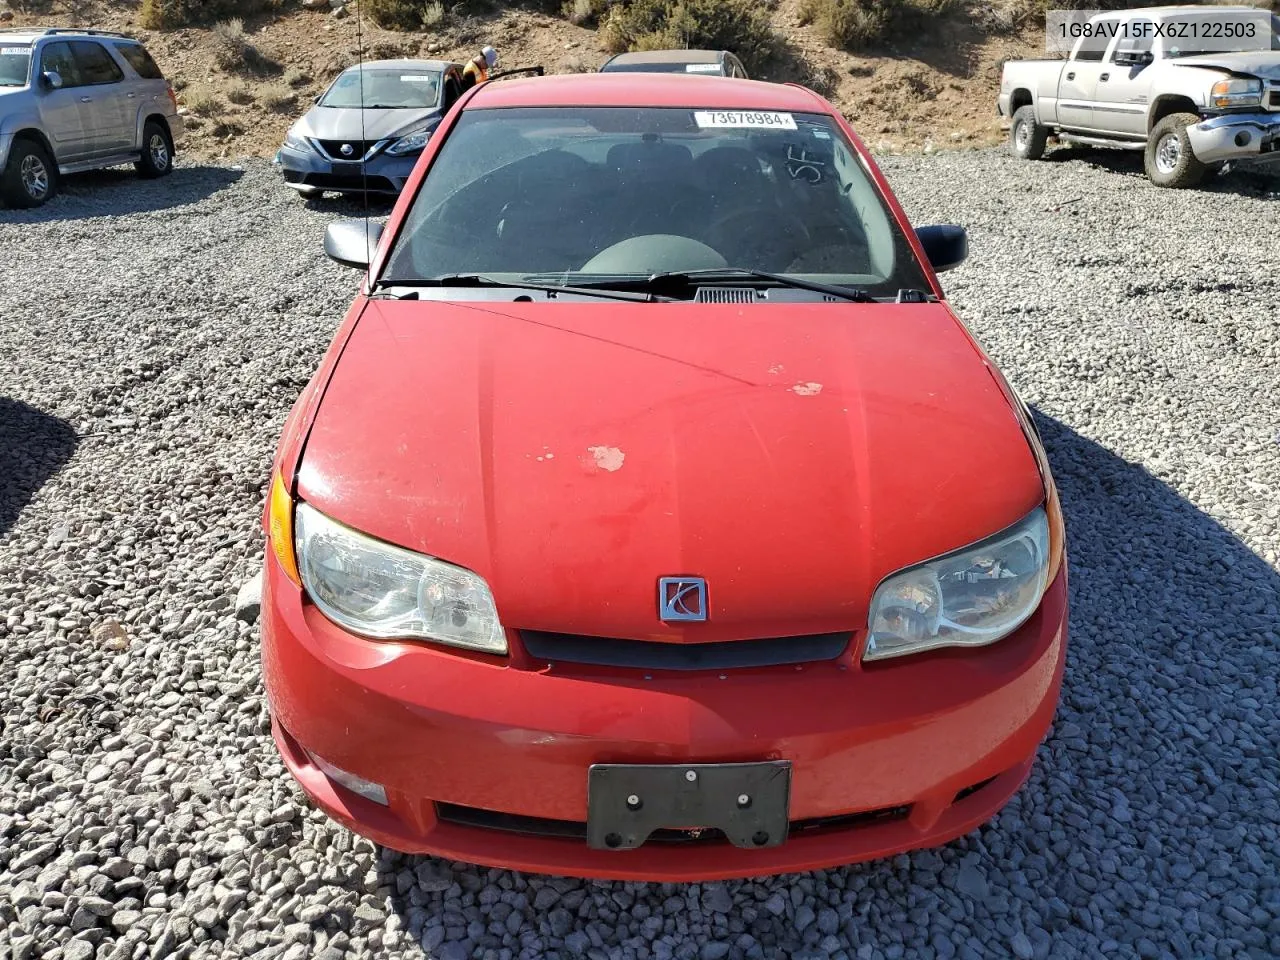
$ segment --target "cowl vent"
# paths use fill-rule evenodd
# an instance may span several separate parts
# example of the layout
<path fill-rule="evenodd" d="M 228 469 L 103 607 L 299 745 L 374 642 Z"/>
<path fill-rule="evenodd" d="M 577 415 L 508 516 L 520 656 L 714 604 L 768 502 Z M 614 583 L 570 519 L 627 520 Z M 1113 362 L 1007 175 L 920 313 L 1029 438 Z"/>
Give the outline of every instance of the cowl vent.
<path fill-rule="evenodd" d="M 702 303 L 737 304 L 752 303 L 757 300 L 757 291 L 750 287 L 717 287 L 698 287 L 694 301 Z"/>

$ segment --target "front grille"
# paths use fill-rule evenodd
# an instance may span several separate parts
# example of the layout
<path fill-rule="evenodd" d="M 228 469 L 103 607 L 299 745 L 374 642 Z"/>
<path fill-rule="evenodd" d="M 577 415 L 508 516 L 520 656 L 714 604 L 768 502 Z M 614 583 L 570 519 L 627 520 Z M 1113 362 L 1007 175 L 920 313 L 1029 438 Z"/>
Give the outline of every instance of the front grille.
<path fill-rule="evenodd" d="M 833 660 L 843 653 L 852 637 L 850 632 L 831 633 L 760 639 L 689 644 L 609 638 L 524 630 L 519 635 L 528 653 L 536 660 L 639 669 L 685 671 L 757 668 Z"/>
<path fill-rule="evenodd" d="M 547 839 L 569 839 L 586 841 L 586 823 L 501 813 L 448 803 L 435 803 L 436 817 L 442 822 L 467 827 L 500 831 Z M 814 833 L 865 827 L 906 819 L 910 814 L 910 804 L 868 811 L 795 821 L 790 824 L 788 836 L 810 835 Z M 648 841 L 663 844 L 719 844 L 728 842 L 720 830 L 712 828 L 700 831 L 696 835 L 682 829 L 663 829 L 655 831 Z"/>
<path fill-rule="evenodd" d="M 317 140 L 315 141 L 329 157 L 335 160 L 360 160 L 377 141 L 355 140 Z M 344 144 L 350 145 L 353 151 L 349 154 L 345 154 L 340 150 Z"/>

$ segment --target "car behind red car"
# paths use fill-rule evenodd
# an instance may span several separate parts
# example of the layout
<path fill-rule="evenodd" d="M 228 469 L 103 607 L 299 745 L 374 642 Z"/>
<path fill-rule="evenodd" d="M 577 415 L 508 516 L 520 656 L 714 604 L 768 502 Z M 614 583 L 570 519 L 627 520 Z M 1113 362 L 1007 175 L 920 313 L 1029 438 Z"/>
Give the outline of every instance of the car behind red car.
<path fill-rule="evenodd" d="M 605 73 L 484 84 L 465 95 L 438 127 L 384 229 L 339 221 L 325 235 L 330 257 L 369 272 L 318 371 L 289 415 L 272 469 L 262 625 L 263 675 L 277 743 L 288 768 L 314 802 L 350 829 L 397 850 L 551 874 L 653 880 L 729 878 L 827 867 L 945 842 L 992 818 L 1025 779 L 1057 705 L 1066 648 L 1067 580 L 1061 510 L 1031 415 L 949 308 L 935 275 L 965 258 L 964 230 L 948 226 L 913 229 L 860 140 L 830 104 L 805 88 L 734 79 Z"/>

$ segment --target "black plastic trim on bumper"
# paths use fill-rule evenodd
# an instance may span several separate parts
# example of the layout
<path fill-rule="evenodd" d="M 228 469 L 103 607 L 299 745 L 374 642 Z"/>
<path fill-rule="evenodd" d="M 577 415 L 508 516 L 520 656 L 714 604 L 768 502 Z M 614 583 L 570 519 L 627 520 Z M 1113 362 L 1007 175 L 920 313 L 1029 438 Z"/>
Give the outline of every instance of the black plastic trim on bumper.
<path fill-rule="evenodd" d="M 762 639 L 687 644 L 598 637 L 526 630 L 520 630 L 519 636 L 529 655 L 536 660 L 639 669 L 686 671 L 748 668 L 799 664 L 837 659 L 844 652 L 853 636 L 852 632 L 845 632 Z"/>

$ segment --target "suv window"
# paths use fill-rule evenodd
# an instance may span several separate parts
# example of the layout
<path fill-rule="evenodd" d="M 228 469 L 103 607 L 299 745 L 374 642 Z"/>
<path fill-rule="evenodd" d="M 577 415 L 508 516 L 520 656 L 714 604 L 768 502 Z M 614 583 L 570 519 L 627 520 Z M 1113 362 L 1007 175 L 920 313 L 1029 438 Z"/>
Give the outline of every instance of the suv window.
<path fill-rule="evenodd" d="M 9 86 L 24 86 L 27 82 L 29 69 L 31 49 L 30 45 L 0 45 L 0 87 Z"/>
<path fill-rule="evenodd" d="M 89 41 L 71 41 L 72 53 L 79 67 L 83 84 L 88 85 L 115 83 L 124 79 L 123 71 L 100 43 Z"/>
<path fill-rule="evenodd" d="M 63 88 L 83 85 L 79 67 L 72 54 L 70 43 L 63 41 L 46 44 L 41 53 L 41 72 L 56 72 L 61 77 Z"/>
<path fill-rule="evenodd" d="M 148 52 L 141 44 L 120 42 L 114 44 L 115 49 L 129 64 L 134 71 L 143 79 L 164 79 L 163 74 L 160 68 Z"/>

